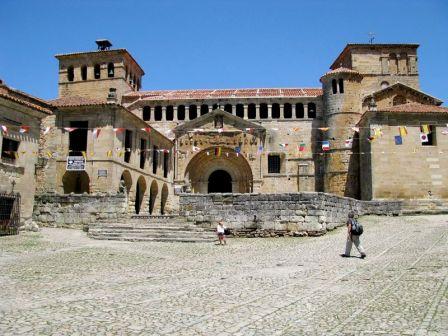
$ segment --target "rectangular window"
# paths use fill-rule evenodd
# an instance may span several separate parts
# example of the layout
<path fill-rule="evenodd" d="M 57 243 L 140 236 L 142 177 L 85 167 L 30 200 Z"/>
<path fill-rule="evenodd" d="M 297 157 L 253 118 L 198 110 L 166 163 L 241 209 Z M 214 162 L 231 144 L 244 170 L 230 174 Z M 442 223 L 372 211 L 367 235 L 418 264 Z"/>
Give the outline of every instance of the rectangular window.
<path fill-rule="evenodd" d="M 88 129 L 88 121 L 71 121 L 69 126 L 76 129 L 69 133 L 69 156 L 81 156 L 83 152 L 87 152 Z"/>
<path fill-rule="evenodd" d="M 3 138 L 2 149 L 1 156 L 2 162 L 14 164 L 12 163 L 15 163 L 16 157 L 20 142 L 11 139 L 5 138 Z"/>
<path fill-rule="evenodd" d="M 164 152 L 163 163 L 163 176 L 166 178 L 168 176 L 169 166 L 169 153 Z"/>
<path fill-rule="evenodd" d="M 425 143 L 422 139 L 422 146 L 435 146 L 437 145 L 436 140 L 436 127 L 431 125 L 425 125 L 428 127 L 422 126 L 420 127 L 420 131 L 422 134 L 426 134 L 427 138 L 427 140 Z M 429 129 L 429 133 L 428 131 Z"/>
<path fill-rule="evenodd" d="M 146 160 L 146 140 L 142 139 L 141 138 L 140 145 L 140 168 L 143 169 L 144 169 Z"/>
<path fill-rule="evenodd" d="M 153 146 L 152 156 L 153 162 L 153 174 L 157 174 L 158 160 L 158 148 L 157 146 Z"/>
<path fill-rule="evenodd" d="M 130 163 L 131 156 L 132 150 L 132 131 L 128 130 L 126 130 L 125 135 L 125 148 L 124 161 L 128 163 Z"/>
<path fill-rule="evenodd" d="M 279 155 L 269 155 L 268 158 L 268 173 L 280 173 L 280 163 L 281 163 Z"/>

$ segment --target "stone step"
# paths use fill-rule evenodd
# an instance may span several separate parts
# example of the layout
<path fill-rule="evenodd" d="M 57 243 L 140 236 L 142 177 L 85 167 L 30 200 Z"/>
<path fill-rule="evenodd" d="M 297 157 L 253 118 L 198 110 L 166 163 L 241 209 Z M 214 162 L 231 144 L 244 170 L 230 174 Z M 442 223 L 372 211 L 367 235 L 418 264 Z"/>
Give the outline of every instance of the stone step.
<path fill-rule="evenodd" d="M 108 236 L 97 236 L 92 238 L 100 240 L 116 240 L 121 241 L 144 242 L 179 242 L 198 243 L 213 242 L 215 239 L 200 238 L 196 237 L 188 238 L 184 238 L 162 237 L 139 237 L 119 236 L 115 237 L 115 236 L 110 237 Z"/>
<path fill-rule="evenodd" d="M 138 229 L 147 230 L 158 229 L 175 230 L 202 229 L 204 228 L 191 224 L 181 225 L 183 224 L 162 225 L 158 223 L 156 224 L 127 224 L 118 223 L 114 224 L 94 225 L 89 227 L 92 229 L 103 228 L 118 229 L 129 230 Z"/>
<path fill-rule="evenodd" d="M 142 233 L 136 233 L 130 232 L 126 233 L 114 232 L 93 232 L 88 235 L 93 238 L 100 237 L 117 237 L 117 238 L 121 237 L 140 238 L 138 237 L 145 238 L 188 238 L 215 239 L 217 236 L 203 232 L 199 232 L 191 233 L 193 232 L 181 233 L 160 232 Z"/>
<path fill-rule="evenodd" d="M 130 229 L 132 230 L 124 229 L 113 229 L 107 228 L 95 229 L 93 228 L 88 231 L 91 233 L 101 234 L 103 233 L 108 234 L 106 233 L 127 234 L 155 234 L 160 233 L 160 232 L 172 235 L 180 234 L 178 235 L 189 234 L 210 234 L 214 235 L 214 232 L 207 231 L 201 230 L 170 230 L 158 229 L 150 230 Z"/>

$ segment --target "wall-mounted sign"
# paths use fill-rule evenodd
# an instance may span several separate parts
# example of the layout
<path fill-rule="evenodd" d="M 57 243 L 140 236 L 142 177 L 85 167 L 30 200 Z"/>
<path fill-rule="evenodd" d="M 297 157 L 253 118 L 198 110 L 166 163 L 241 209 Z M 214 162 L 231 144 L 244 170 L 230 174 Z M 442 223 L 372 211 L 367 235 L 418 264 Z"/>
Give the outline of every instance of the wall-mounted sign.
<path fill-rule="evenodd" d="M 107 177 L 107 173 L 108 173 L 107 169 L 98 169 L 98 177 Z"/>
<path fill-rule="evenodd" d="M 66 170 L 69 171 L 84 171 L 85 169 L 86 160 L 85 159 L 83 156 L 68 156 L 67 159 Z"/>

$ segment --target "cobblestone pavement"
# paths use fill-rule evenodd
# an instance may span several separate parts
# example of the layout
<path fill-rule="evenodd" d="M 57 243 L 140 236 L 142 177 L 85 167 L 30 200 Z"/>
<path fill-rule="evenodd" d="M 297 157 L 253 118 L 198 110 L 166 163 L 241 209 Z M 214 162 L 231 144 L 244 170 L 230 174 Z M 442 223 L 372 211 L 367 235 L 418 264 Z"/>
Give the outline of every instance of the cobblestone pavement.
<path fill-rule="evenodd" d="M 89 240 L 80 230 L 46 229 L 39 233 L 22 233 L 18 236 L 0 238 L 0 335 L 9 335 L 293 335 L 448 335 L 448 216 L 420 216 L 416 217 L 368 217 L 361 220 L 365 225 L 363 243 L 368 255 L 366 259 L 340 257 L 344 247 L 345 229 L 340 228 L 324 236 L 313 238 L 230 239 L 227 247 L 212 244 L 152 243 L 136 243 Z"/>

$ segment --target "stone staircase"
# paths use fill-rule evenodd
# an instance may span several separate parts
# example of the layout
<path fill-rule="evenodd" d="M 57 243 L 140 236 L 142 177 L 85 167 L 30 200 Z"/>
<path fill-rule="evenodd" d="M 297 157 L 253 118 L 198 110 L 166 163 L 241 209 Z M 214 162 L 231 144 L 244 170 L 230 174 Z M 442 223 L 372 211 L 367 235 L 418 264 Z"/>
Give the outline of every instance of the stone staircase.
<path fill-rule="evenodd" d="M 217 239 L 214 231 L 208 230 L 187 222 L 186 219 L 177 215 L 162 215 L 158 216 L 142 215 L 135 215 L 127 220 L 122 220 L 118 223 L 99 223 L 94 225 L 90 225 L 88 235 L 91 238 L 103 240 L 138 241 L 180 242 L 191 242 L 195 243 L 202 242 L 212 242 Z"/>

